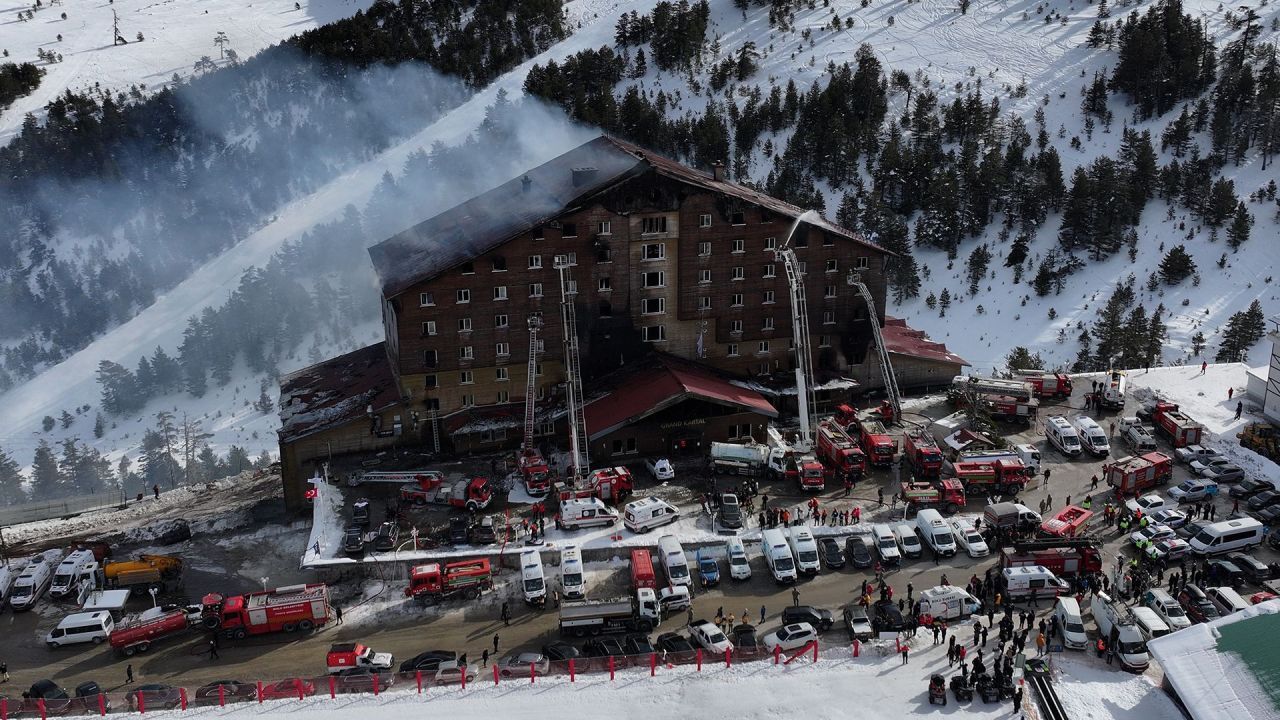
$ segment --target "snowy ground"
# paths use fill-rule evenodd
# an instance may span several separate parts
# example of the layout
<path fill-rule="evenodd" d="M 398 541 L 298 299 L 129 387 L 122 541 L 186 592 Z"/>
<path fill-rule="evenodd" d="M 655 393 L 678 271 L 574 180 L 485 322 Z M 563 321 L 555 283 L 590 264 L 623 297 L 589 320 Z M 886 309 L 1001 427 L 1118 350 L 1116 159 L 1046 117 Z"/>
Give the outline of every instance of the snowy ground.
<path fill-rule="evenodd" d="M 1146 720 L 1178 720 L 1182 715 L 1167 694 L 1161 691 L 1147 674 L 1137 675 L 1117 671 L 1112 667 L 1084 659 L 1083 654 L 1059 654 L 1054 657 L 1054 686 L 1068 716 L 1073 720 L 1116 720 L 1127 718 Z"/>
<path fill-rule="evenodd" d="M 221 0 L 123 0 L 91 3 L 46 1 L 31 21 L 18 21 L 17 12 L 32 7 L 35 3 L 13 3 L 0 12 L 0 46 L 9 51 L 5 62 L 33 62 L 47 71 L 38 90 L 18 100 L 0 115 L 0 142 L 5 142 L 20 129 L 25 113 L 40 113 L 46 104 L 68 89 L 81 91 L 95 87 L 116 91 L 128 91 L 131 86 L 144 84 L 150 92 L 170 83 L 173 75 L 190 76 L 195 61 L 208 54 L 219 65 L 226 64 L 213 40 L 219 32 L 225 32 L 229 41 L 225 46 L 244 59 L 288 37 L 354 14 L 370 5 L 372 0 L 300 0 L 301 9 L 295 9 L 293 0 L 260 0 L 250 3 Z M 112 45 L 112 11 L 118 16 L 120 33 L 129 42 L 125 45 Z M 48 64 L 38 60 L 37 49 L 62 54 L 63 62 Z M 135 41 L 139 32 L 145 41 Z"/>

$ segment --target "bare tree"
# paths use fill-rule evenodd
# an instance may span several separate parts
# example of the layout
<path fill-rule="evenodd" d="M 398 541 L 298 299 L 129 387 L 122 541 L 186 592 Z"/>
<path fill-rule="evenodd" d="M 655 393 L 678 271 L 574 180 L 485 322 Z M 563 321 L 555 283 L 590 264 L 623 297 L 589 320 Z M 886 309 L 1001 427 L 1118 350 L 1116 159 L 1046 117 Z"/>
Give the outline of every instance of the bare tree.
<path fill-rule="evenodd" d="M 198 469 L 197 464 L 197 456 L 212 434 L 203 431 L 200 421 L 190 419 L 184 412 L 181 427 L 182 452 L 184 471 L 184 479 L 187 485 L 193 482 L 193 472 Z"/>

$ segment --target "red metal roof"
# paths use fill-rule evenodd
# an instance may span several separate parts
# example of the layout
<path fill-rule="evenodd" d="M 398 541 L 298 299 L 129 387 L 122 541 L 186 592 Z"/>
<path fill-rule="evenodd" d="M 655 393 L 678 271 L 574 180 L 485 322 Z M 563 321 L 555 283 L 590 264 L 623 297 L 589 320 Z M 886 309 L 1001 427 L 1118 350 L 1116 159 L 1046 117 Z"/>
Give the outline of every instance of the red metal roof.
<path fill-rule="evenodd" d="M 759 392 L 732 384 L 729 380 L 698 364 L 661 354 L 655 354 L 635 367 L 623 370 L 601 379 L 600 384 L 613 385 L 609 392 L 586 405 L 584 411 L 588 435 L 593 439 L 692 397 L 716 403 L 738 407 L 770 417 L 777 417 L 778 411 Z"/>
<path fill-rule="evenodd" d="M 369 407 L 376 413 L 400 402 L 401 398 L 385 350 L 385 342 L 380 342 L 288 374 L 280 380 L 281 393 L 280 408 L 281 427 L 278 432 L 282 442 L 289 442 L 314 433 L 368 417 Z"/>
<path fill-rule="evenodd" d="M 945 344 L 931 341 L 924 332 L 909 327 L 903 319 L 886 316 L 884 326 L 881 332 L 887 350 L 891 353 L 937 362 L 966 366 L 971 365 L 962 358 L 947 350 Z"/>

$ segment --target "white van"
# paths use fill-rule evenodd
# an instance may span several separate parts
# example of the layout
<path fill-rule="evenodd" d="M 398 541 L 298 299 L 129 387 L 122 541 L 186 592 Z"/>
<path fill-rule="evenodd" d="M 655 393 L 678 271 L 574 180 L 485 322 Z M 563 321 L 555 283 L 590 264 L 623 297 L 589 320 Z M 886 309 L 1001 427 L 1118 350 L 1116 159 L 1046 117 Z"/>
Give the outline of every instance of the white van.
<path fill-rule="evenodd" d="M 898 548 L 896 538 L 893 532 L 887 524 L 875 524 L 872 529 L 873 539 L 879 556 L 882 562 L 889 565 L 898 565 L 902 559 Z"/>
<path fill-rule="evenodd" d="M 4 603 L 8 600 L 10 593 L 17 579 L 26 568 L 28 563 L 24 560 L 13 560 L 7 565 L 0 565 L 0 608 L 2 608 Z"/>
<path fill-rule="evenodd" d="M 1174 632 L 1191 626 L 1191 622 L 1181 605 L 1167 592 L 1161 588 L 1153 588 L 1145 592 L 1143 596 L 1143 604 L 1154 611 Z"/>
<path fill-rule="evenodd" d="M 1062 453 L 1070 457 L 1076 457 L 1082 454 L 1082 446 L 1078 432 L 1065 417 L 1059 415 L 1046 418 L 1045 425 L 1046 439 Z"/>
<path fill-rule="evenodd" d="M 806 525 L 787 527 L 787 539 L 799 572 L 805 575 L 813 576 L 818 574 L 820 570 L 820 562 L 817 544 L 810 528 Z"/>
<path fill-rule="evenodd" d="M 1063 643 L 1066 648 L 1081 650 L 1087 649 L 1089 642 L 1078 603 L 1074 597 L 1068 596 L 1060 596 L 1057 600 L 1053 616 L 1057 618 L 1058 627 L 1063 637 Z"/>
<path fill-rule="evenodd" d="M 1019 444 L 1013 446 L 1013 449 L 1026 468 L 1030 475 L 1035 475 L 1040 473 L 1041 467 L 1041 454 L 1032 444 Z"/>
<path fill-rule="evenodd" d="M 948 585 L 929 588 L 922 591 L 919 600 L 921 613 L 945 620 L 959 619 L 981 612 L 983 603 L 962 588 Z"/>
<path fill-rule="evenodd" d="M 1161 637 L 1170 633 L 1171 629 L 1159 616 L 1155 611 L 1148 607 L 1138 606 L 1131 609 L 1135 626 L 1146 641 Z"/>
<path fill-rule="evenodd" d="M 679 518 L 679 511 L 673 506 L 654 496 L 630 502 L 624 508 L 623 518 L 624 526 L 633 532 L 644 533 L 659 527 L 676 522 Z"/>
<path fill-rule="evenodd" d="M 923 547 L 912 525 L 905 523 L 900 523 L 893 526 L 893 534 L 901 555 L 909 559 L 917 559 L 921 557 Z"/>
<path fill-rule="evenodd" d="M 76 550 L 60 563 L 55 571 L 49 591 L 51 596 L 57 598 L 65 597 L 74 591 L 83 579 L 92 579 L 97 571 L 98 565 L 91 550 Z"/>
<path fill-rule="evenodd" d="M 680 543 L 674 535 L 664 535 L 659 538 L 658 546 L 663 570 L 670 585 L 688 587 L 692 593 L 693 582 L 686 556 Z"/>
<path fill-rule="evenodd" d="M 1093 419 L 1084 415 L 1080 415 L 1073 418 L 1073 426 L 1079 436 L 1080 442 L 1085 450 L 1098 457 L 1107 457 L 1110 453 L 1109 440 L 1103 428 Z"/>
<path fill-rule="evenodd" d="M 1245 517 L 1235 519 L 1220 521 L 1202 527 L 1200 531 L 1190 539 L 1189 544 L 1192 552 L 1204 555 L 1212 555 L 1235 550 L 1241 550 L 1260 545 L 1264 538 L 1264 526 L 1256 519 Z"/>
<path fill-rule="evenodd" d="M 618 515 L 616 510 L 608 506 L 598 497 L 567 499 L 561 502 L 557 518 L 557 526 L 562 529 L 576 529 L 595 526 L 606 527 L 614 525 L 617 521 Z"/>
<path fill-rule="evenodd" d="M 100 644 L 108 640 L 114 628 L 114 621 L 110 613 L 105 611 L 98 611 L 71 614 L 63 618 L 55 628 L 46 635 L 46 643 L 51 649 L 64 645 L 88 643 Z"/>
<path fill-rule="evenodd" d="M 786 537 L 781 529 L 773 528 L 762 531 L 762 551 L 767 565 L 777 583 L 794 583 L 797 579 L 797 572 L 794 558 Z"/>
<path fill-rule="evenodd" d="M 540 606 L 545 604 L 547 593 L 541 555 L 535 547 L 521 551 L 520 559 L 522 586 L 524 600 L 527 604 Z"/>
<path fill-rule="evenodd" d="M 729 539 L 727 543 L 727 552 L 730 578 L 734 580 L 745 580 L 750 578 L 752 574 L 749 558 L 744 544 L 740 538 L 735 536 Z"/>
<path fill-rule="evenodd" d="M 50 566 L 41 560 L 28 565 L 15 581 L 9 597 L 10 606 L 16 611 L 23 611 L 32 609 L 51 584 L 52 572 Z"/>
<path fill-rule="evenodd" d="M 1248 608 L 1249 604 L 1233 589 L 1229 587 L 1210 587 L 1205 589 L 1206 596 L 1218 610 L 1221 615 L 1225 616 Z"/>
<path fill-rule="evenodd" d="M 562 596 L 567 599 L 583 599 L 586 595 L 585 577 L 580 549 L 574 545 L 567 545 L 560 551 L 560 580 Z"/>
<path fill-rule="evenodd" d="M 1139 631 L 1130 621 L 1130 615 L 1123 607 L 1112 602 L 1111 598 L 1104 593 L 1096 593 L 1092 599 L 1091 608 L 1100 633 L 1121 661 L 1122 666 L 1131 670 L 1142 671 L 1148 667 L 1150 660 L 1145 641 Z"/>
<path fill-rule="evenodd" d="M 932 550 L 935 554 L 947 557 L 955 556 L 957 549 L 955 538 L 950 529 L 937 510 L 926 509 L 918 512 L 916 519 L 916 527 L 920 537 Z"/>

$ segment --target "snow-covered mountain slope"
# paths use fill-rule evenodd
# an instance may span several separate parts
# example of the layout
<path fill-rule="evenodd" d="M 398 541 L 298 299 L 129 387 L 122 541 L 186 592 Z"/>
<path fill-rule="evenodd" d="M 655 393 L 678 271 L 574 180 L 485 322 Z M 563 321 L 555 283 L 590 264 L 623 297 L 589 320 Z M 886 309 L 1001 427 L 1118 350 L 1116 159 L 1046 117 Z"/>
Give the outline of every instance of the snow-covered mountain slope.
<path fill-rule="evenodd" d="M 0 17 L 0 47 L 9 52 L 5 62 L 32 62 L 47 71 L 38 89 L 0 113 L 0 143 L 8 140 L 21 126 L 25 113 L 40 113 L 45 104 L 68 89 L 80 91 L 97 86 L 114 91 L 128 91 L 131 86 L 143 84 L 154 90 L 171 82 L 172 74 L 191 75 L 195 61 L 206 55 L 220 65 L 227 63 L 214 39 L 221 32 L 227 35 L 226 49 L 232 49 L 242 60 L 290 36 L 353 14 L 369 6 L 372 0 L 299 0 L 300 9 L 295 9 L 295 0 L 269 0 L 247 3 L 224 0 L 119 0 L 114 2 L 72 3 L 46 0 L 30 21 L 18 20 L 18 12 L 31 8 L 34 3 L 14 3 Z M 44 63 L 36 53 L 40 49 L 62 55 L 62 62 Z M 116 15 L 125 45 L 113 45 L 113 11 Z"/>
<path fill-rule="evenodd" d="M 21 462 L 28 464 L 39 439 L 55 443 L 64 437 L 78 437 L 114 458 L 123 452 L 135 456 L 144 429 L 153 425 L 153 414 L 164 409 L 202 419 L 204 429 L 215 433 L 209 443 L 222 455 L 232 443 L 245 447 L 254 457 L 265 449 L 275 453 L 277 416 L 260 414 L 244 403 L 258 397 L 258 379 L 240 367 L 229 386 L 198 399 L 182 394 L 154 399 L 136 416 L 117 419 L 100 440 L 92 437 L 93 411 L 66 430 L 59 426 L 46 434 L 40 430 L 41 419 L 87 404 L 98 406 L 100 393 L 95 374 L 100 360 L 110 360 L 131 368 L 158 345 L 171 350 L 179 344 L 188 318 L 224 301 L 249 266 L 262 266 L 284 242 L 300 237 L 307 229 L 340 216 L 349 204 L 362 209 L 385 172 L 399 173 L 408 155 L 436 144 L 457 145 L 476 129 L 501 91 L 518 98 L 529 67 L 611 41 L 614 18 L 600 11 L 606 4 L 581 4 L 575 17 L 575 35 L 508 73 L 418 133 L 280 210 L 271 222 L 207 264 L 126 323 L 107 332 L 78 353 L 0 397 L 0 445 Z M 571 123 L 556 111 L 532 102 L 521 109 L 520 142 L 526 156 L 506 159 L 516 168 L 536 165 L 590 138 L 595 132 Z M 448 207 L 439 198 L 423 197 L 419 208 L 423 219 Z M 360 342 L 376 342 L 381 336 L 381 323 L 351 333 Z M 283 373 L 310 363 L 298 356 L 293 365 L 280 368 Z M 647 1 L 627 5 L 645 10 L 654 3 Z M 493 186 L 509 177 L 489 177 Z M 384 238 L 362 238 L 366 246 Z M 475 194 L 489 187 L 475 187 L 468 190 Z M 373 283 L 371 271 L 360 275 Z"/>

